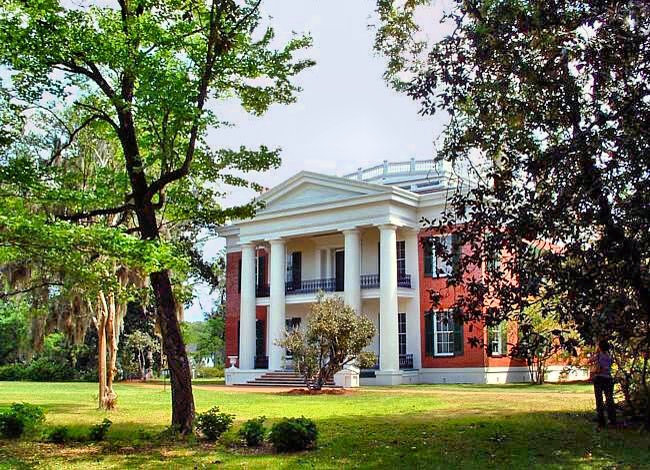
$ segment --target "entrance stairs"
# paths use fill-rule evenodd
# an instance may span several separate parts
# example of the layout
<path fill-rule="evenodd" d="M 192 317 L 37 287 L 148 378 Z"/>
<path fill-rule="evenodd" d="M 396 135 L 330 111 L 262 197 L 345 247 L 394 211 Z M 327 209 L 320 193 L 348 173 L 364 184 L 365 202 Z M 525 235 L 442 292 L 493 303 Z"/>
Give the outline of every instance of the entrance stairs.
<path fill-rule="evenodd" d="M 245 385 L 250 386 L 264 386 L 269 387 L 269 386 L 301 388 L 306 387 L 305 379 L 294 371 L 268 371 L 261 376 L 253 380 L 248 381 Z M 323 387 L 336 387 L 335 383 L 333 381 L 325 383 Z"/>

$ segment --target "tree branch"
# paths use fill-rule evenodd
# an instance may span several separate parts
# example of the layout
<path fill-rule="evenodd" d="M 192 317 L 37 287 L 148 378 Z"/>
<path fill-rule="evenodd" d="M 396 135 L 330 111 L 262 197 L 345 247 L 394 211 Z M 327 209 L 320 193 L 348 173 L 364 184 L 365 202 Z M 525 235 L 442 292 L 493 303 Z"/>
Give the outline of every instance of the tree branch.
<path fill-rule="evenodd" d="M 86 212 L 79 213 L 68 215 L 58 215 L 57 218 L 63 220 L 76 222 L 85 219 L 91 218 L 96 216 L 109 215 L 120 214 L 135 208 L 132 204 L 124 204 L 124 205 L 112 208 L 98 209 Z"/>

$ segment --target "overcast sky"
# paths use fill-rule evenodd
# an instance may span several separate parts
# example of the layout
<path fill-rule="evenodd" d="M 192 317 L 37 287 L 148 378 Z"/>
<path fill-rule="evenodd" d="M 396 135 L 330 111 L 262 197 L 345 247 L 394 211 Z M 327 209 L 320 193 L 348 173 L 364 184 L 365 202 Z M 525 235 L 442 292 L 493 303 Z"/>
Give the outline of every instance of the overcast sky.
<path fill-rule="evenodd" d="M 373 53 L 374 31 L 367 26 L 375 23 L 373 0 L 269 0 L 264 3 L 263 14 L 271 16 L 278 41 L 287 41 L 293 31 L 311 33 L 314 45 L 307 53 L 317 64 L 301 74 L 297 82 L 303 89 L 294 105 L 274 106 L 262 117 L 253 117 L 231 104 L 219 106 L 220 116 L 234 123 L 236 127 L 216 130 L 210 133 L 209 142 L 214 148 L 264 145 L 282 148 L 282 164 L 280 168 L 254 177 L 265 187 L 273 187 L 302 170 L 341 175 L 387 160 L 394 161 L 433 158 L 435 141 L 444 125 L 444 117 L 424 118 L 419 116 L 417 103 L 389 88 L 382 78 L 385 60 Z M 204 290 L 200 290 L 198 298 L 186 313 L 186 321 L 202 320 L 203 311 L 211 310 L 213 298 Z M 249 192 L 234 190 L 223 203 L 227 205 L 244 202 L 252 196 Z M 205 258 L 212 258 L 224 242 L 214 239 L 206 247 Z"/>

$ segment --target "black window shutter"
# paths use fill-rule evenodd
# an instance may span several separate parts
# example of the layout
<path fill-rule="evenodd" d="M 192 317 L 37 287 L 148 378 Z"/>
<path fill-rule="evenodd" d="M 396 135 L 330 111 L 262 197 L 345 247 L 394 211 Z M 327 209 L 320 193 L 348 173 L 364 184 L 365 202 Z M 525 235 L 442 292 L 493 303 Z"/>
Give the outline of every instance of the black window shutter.
<path fill-rule="evenodd" d="M 430 356 L 434 356 L 434 331 L 433 314 L 428 312 L 425 316 L 425 355 Z"/>
<path fill-rule="evenodd" d="M 462 248 L 459 240 L 459 236 L 455 233 L 452 233 L 451 246 L 453 257 L 452 267 L 455 273 L 459 270 L 460 266 L 461 250 Z"/>
<path fill-rule="evenodd" d="M 238 262 L 238 293 L 241 293 L 242 277 L 242 259 L 240 258 Z"/>
<path fill-rule="evenodd" d="M 487 350 L 487 355 L 492 357 L 493 353 L 492 349 L 493 347 L 493 343 L 495 339 L 495 336 L 496 328 L 492 327 L 488 327 L 488 342 L 487 340 L 488 345 Z"/>
<path fill-rule="evenodd" d="M 377 245 L 378 249 L 377 255 L 378 265 L 377 271 L 378 275 L 378 280 L 380 280 L 381 266 L 381 244 L 379 241 Z"/>
<path fill-rule="evenodd" d="M 264 325 L 264 321 L 257 319 L 256 322 L 256 356 L 260 357 L 264 356 L 265 344 L 264 337 L 265 339 Z"/>
<path fill-rule="evenodd" d="M 458 356 L 463 355 L 464 349 L 463 327 L 463 323 L 457 319 L 453 319 L 454 335 L 454 355 Z"/>
<path fill-rule="evenodd" d="M 292 252 L 292 281 L 295 289 L 300 289 L 301 285 L 301 252 Z"/>
<path fill-rule="evenodd" d="M 429 277 L 433 277 L 434 267 L 434 253 L 432 241 L 429 237 L 423 240 L 423 247 L 424 255 L 423 259 L 424 263 L 424 275 Z"/>

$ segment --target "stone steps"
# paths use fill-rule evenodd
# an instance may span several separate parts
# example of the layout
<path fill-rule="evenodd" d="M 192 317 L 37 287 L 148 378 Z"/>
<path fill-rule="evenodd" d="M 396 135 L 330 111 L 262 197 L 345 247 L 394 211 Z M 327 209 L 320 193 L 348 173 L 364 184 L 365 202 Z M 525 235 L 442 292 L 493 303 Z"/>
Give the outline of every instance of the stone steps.
<path fill-rule="evenodd" d="M 304 379 L 300 375 L 293 371 L 270 371 L 255 379 L 250 381 L 242 385 L 253 386 L 268 386 L 301 388 L 306 386 Z M 335 387 L 334 382 L 328 382 L 323 386 L 330 387 Z"/>

